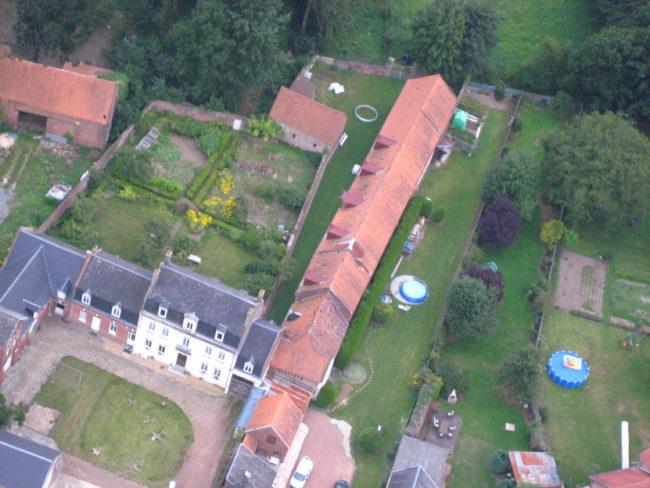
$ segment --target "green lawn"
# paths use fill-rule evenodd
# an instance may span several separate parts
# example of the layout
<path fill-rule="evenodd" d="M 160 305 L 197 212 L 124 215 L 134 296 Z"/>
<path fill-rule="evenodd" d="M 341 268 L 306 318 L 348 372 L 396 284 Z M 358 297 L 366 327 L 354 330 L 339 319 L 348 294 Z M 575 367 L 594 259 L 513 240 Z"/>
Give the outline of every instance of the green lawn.
<path fill-rule="evenodd" d="M 563 47 L 578 47 L 583 40 L 597 30 L 597 19 L 589 0 L 496 0 L 493 4 L 495 9 L 502 19 L 497 32 L 498 41 L 487 61 L 506 78 L 517 72 L 523 65 L 534 57 L 543 39 L 547 37 L 555 37 Z"/>
<path fill-rule="evenodd" d="M 349 136 L 344 146 L 339 148 L 329 164 L 322 179 L 317 193 L 293 253 L 293 257 L 298 263 L 295 273 L 283 283 L 271 309 L 271 317 L 280 323 L 294 299 L 294 293 L 305 270 L 327 227 L 340 205 L 339 198 L 343 190 L 349 187 L 353 179 L 351 171 L 353 165 L 361 163 L 367 154 L 375 137 L 401 89 L 404 81 L 376 76 L 358 74 L 351 71 L 341 71 L 318 62 L 313 69 L 314 75 L 313 80 L 318 86 L 317 100 L 344 112 L 349 116 L 346 131 Z M 358 121 L 354 115 L 354 108 L 359 104 L 371 104 L 379 111 L 379 119 L 373 123 L 367 124 Z M 346 87 L 345 93 L 337 96 L 327 91 L 327 87 L 332 80 L 337 80 Z"/>
<path fill-rule="evenodd" d="M 520 119 L 522 124 L 522 130 L 515 134 L 515 140 L 511 143 L 511 147 L 516 150 L 532 154 L 539 158 L 543 156 L 542 140 L 549 131 L 558 127 L 559 119 L 559 115 L 549 110 L 544 110 L 529 102 L 522 102 Z"/>
<path fill-rule="evenodd" d="M 44 196 L 54 183 L 63 183 L 73 186 L 78 182 L 81 176 L 90 166 L 92 161 L 97 158 L 98 151 L 85 148 L 80 150 L 85 156 L 74 155 L 70 160 L 52 153 L 48 150 L 40 151 L 37 148 L 40 141 L 33 139 L 33 134 L 21 132 L 10 154 L 0 167 L 0 182 L 6 178 L 6 184 L 0 185 L 3 191 L 8 191 L 11 186 L 14 192 L 9 216 L 0 225 L 0 259 L 4 257 L 15 236 L 16 231 L 22 226 L 40 226 L 56 207 L 58 203 L 48 199 Z"/>
<path fill-rule="evenodd" d="M 244 266 L 249 262 L 255 259 L 255 256 L 246 250 L 240 245 L 212 230 L 208 230 L 198 243 L 193 247 L 191 251 L 202 258 L 202 262 L 200 266 L 191 265 L 188 260 L 176 261 L 183 266 L 191 266 L 198 272 L 206 276 L 217 278 L 227 285 L 235 288 L 239 288 L 243 286 L 244 273 Z"/>
<path fill-rule="evenodd" d="M 408 415 L 413 401 L 408 385 L 411 375 L 417 371 L 429 349 L 437 319 L 443 307 L 447 290 L 479 204 L 478 196 L 484 173 L 493 162 L 503 138 L 507 116 L 505 112 L 491 111 L 479 147 L 471 159 L 455 152 L 445 167 L 430 171 L 421 184 L 421 193 L 431 197 L 435 207 L 443 206 L 447 209 L 444 224 L 438 227 L 430 226 L 414 256 L 400 268 L 400 273 L 413 273 L 427 281 L 431 296 L 424 305 L 415 307 L 407 314 L 398 310 L 388 325 L 372 333 L 369 340 L 369 350 L 375 365 L 374 379 L 370 385 L 351 400 L 348 406 L 337 411 L 334 415 L 352 423 L 353 435 L 361 429 L 382 424 L 386 429 L 384 454 L 398 437 L 401 419 Z M 387 475 L 392 461 L 381 455 L 370 457 L 356 454 L 357 470 L 355 487 L 375 488 L 383 477 Z M 368 368 L 368 359 L 363 346 L 355 359 Z"/>
<path fill-rule="evenodd" d="M 181 409 L 172 401 L 69 355 L 60 361 L 82 373 L 79 390 L 76 383 L 80 375 L 76 371 L 60 364 L 35 397 L 37 403 L 59 410 L 62 414 L 53 429 L 51 434 L 62 450 L 132 479 L 156 487 L 166 486 L 180 468 L 193 438 L 191 424 Z M 161 440 L 151 440 L 153 433 L 161 434 Z M 93 454 L 93 448 L 99 449 L 102 453 L 97 456 Z M 134 469 L 134 464 L 138 465 L 139 470 Z"/>
<path fill-rule="evenodd" d="M 627 337 L 625 331 L 552 310 L 546 317 L 544 328 L 544 358 L 559 349 L 570 349 L 582 355 L 590 365 L 590 376 L 585 386 L 577 389 L 568 389 L 558 386 L 545 375 L 540 390 L 541 403 L 546 409 L 548 416 L 545 426 L 562 479 L 566 486 L 574 486 L 578 483 L 588 483 L 587 475 L 620 468 L 620 420 L 630 421 L 630 456 L 633 461 L 650 437 L 650 388 L 648 384 L 647 366 L 650 359 L 650 343 L 630 351 L 619 345 L 618 341 Z"/>

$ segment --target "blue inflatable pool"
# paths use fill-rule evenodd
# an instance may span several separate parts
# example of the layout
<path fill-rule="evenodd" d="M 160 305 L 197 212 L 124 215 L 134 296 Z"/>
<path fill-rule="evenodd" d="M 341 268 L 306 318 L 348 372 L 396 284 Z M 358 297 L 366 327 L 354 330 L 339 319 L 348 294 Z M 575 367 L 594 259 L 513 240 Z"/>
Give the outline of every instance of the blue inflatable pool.
<path fill-rule="evenodd" d="M 407 302 L 416 304 L 424 302 L 428 296 L 428 291 L 426 285 L 422 282 L 418 280 L 412 279 L 414 280 L 408 280 L 401 284 L 400 289 L 400 294 Z"/>
<path fill-rule="evenodd" d="M 549 358 L 547 364 L 547 371 L 551 379 L 561 386 L 568 388 L 576 388 L 581 386 L 586 382 L 589 375 L 589 366 L 585 360 L 579 355 L 571 351 L 561 350 L 553 353 Z"/>

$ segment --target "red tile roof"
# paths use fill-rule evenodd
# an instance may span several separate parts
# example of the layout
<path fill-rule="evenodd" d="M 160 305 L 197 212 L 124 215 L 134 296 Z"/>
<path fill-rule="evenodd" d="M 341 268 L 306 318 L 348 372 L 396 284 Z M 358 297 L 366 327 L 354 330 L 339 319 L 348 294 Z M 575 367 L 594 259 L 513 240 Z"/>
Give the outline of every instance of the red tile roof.
<path fill-rule="evenodd" d="M 246 429 L 246 434 L 257 430 L 269 428 L 275 432 L 287 446 L 290 446 L 301 422 L 304 414 L 295 404 L 289 395 L 285 393 L 274 395 L 267 395 L 260 400 L 257 405 Z"/>
<path fill-rule="evenodd" d="M 639 468 L 644 470 L 645 471 L 650 473 L 650 449 L 647 449 L 641 452 L 639 457 L 640 459 Z"/>
<path fill-rule="evenodd" d="M 340 238 L 349 235 L 349 231 L 346 230 L 342 228 L 336 226 L 332 224 L 328 227 L 327 236 L 328 239 L 335 238 Z"/>
<path fill-rule="evenodd" d="M 275 369 L 297 375 L 311 382 L 318 383 L 322 380 L 331 362 L 338 352 L 344 338 L 348 323 L 342 315 L 334 300 L 328 292 L 293 304 L 292 310 L 301 314 L 301 317 L 291 322 L 285 322 L 283 332 L 270 366 Z"/>
<path fill-rule="evenodd" d="M 329 231 L 321 242 L 308 267 L 309 272 L 317 272 L 327 276 L 327 280 L 320 285 L 300 286 L 296 292 L 297 302 L 291 308 L 296 312 L 299 308 L 303 316 L 294 322 L 284 324 L 287 331 L 296 329 L 299 321 L 300 339 L 288 346 L 286 341 L 282 341 L 274 358 L 271 366 L 319 384 L 328 373 L 329 359 L 337 354 L 343 337 L 337 340 L 337 348 L 325 357 L 315 354 L 314 349 L 304 337 L 312 337 L 331 328 L 332 315 L 320 312 L 325 300 L 329 303 L 329 310 L 336 310 L 339 331 L 345 331 L 349 321 L 354 313 L 409 200 L 416 190 L 439 140 L 455 110 L 456 98 L 439 74 L 407 81 L 381 130 L 377 141 L 392 145 L 371 150 L 364 162 L 364 166 L 374 169 L 375 174 L 358 176 L 343 196 L 344 206 L 338 210 L 329 229 L 346 229 L 346 234 L 337 239 Z"/>
<path fill-rule="evenodd" d="M 299 93 L 285 87 L 281 87 L 270 111 L 270 117 L 280 123 L 295 129 L 323 142 L 329 146 L 335 146 L 343 133 L 347 120 L 347 115 L 309 98 Z"/>
<path fill-rule="evenodd" d="M 116 83 L 87 76 L 14 58 L 0 58 L 0 99 L 11 100 L 34 108 L 104 125 L 110 125 L 111 112 L 117 99 L 118 86 Z"/>
<path fill-rule="evenodd" d="M 559 476 L 554 458 L 546 453 L 540 452 L 527 452 L 511 451 L 509 456 L 514 476 L 517 483 L 522 484 L 526 483 L 544 488 L 562 488 L 562 484 Z"/>
<path fill-rule="evenodd" d="M 628 468 L 594 475 L 589 477 L 592 481 L 606 488 L 650 488 L 650 475 L 636 468 Z"/>

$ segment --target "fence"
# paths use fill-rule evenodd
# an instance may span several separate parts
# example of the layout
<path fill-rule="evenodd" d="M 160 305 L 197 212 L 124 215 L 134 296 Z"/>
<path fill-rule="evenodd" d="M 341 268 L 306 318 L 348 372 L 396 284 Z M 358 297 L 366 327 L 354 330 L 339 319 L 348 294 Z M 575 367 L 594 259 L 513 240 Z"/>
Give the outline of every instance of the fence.
<path fill-rule="evenodd" d="M 544 103 L 548 105 L 553 101 L 553 96 L 535 93 L 513 88 L 504 88 L 505 95 L 522 97 L 525 100 L 537 103 Z M 474 82 L 470 82 L 467 84 L 469 90 L 488 92 L 494 92 L 498 88 L 494 85 L 485 84 Z"/>
<path fill-rule="evenodd" d="M 357 73 L 404 79 L 408 79 L 417 76 L 417 67 L 400 65 L 389 59 L 386 65 L 380 65 L 358 60 L 337 58 L 320 55 L 315 55 L 312 62 L 320 61 L 329 65 L 335 65 L 338 69 L 355 71 Z"/>
<path fill-rule="evenodd" d="M 79 182 L 70 192 L 66 197 L 45 221 L 41 225 L 38 229 L 39 232 L 45 233 L 51 226 L 54 222 L 58 220 L 61 216 L 72 204 L 79 194 L 87 188 L 89 176 L 89 172 L 85 172 Z M 103 171 L 113 156 L 116 151 L 124 145 L 135 131 L 135 126 L 131 125 L 124 130 L 120 136 L 97 161 L 94 166 L 96 171 Z"/>

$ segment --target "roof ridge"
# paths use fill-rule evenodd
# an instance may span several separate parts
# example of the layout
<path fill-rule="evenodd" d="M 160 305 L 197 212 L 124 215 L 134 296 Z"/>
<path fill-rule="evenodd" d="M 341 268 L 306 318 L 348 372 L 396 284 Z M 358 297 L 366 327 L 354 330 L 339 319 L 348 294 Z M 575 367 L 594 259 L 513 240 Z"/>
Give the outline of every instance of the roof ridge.
<path fill-rule="evenodd" d="M 27 450 L 19 447 L 15 445 L 11 444 L 0 439 L 0 445 L 6 446 L 7 447 L 37 458 L 44 461 L 50 462 L 53 460 L 46 457 Z M 42 446 L 46 448 L 48 447 L 46 446 Z"/>
<path fill-rule="evenodd" d="M 11 283 L 7 288 L 2 296 L 0 296 L 0 303 L 2 302 L 10 291 L 25 272 L 28 267 L 31 263 L 33 259 L 37 256 L 39 249 L 35 249 L 33 254 L 14 279 Z"/>
<path fill-rule="evenodd" d="M 140 270 L 151 273 L 153 272 L 141 267 L 134 263 L 129 262 L 125 260 L 119 256 L 108 253 L 102 250 L 93 254 L 93 256 L 107 263 L 124 270 L 146 279 L 151 279 L 151 276 L 148 276 L 140 271 Z M 138 270 L 130 268 L 124 264 L 118 262 L 112 261 L 103 256 L 102 254 L 110 256 L 126 262 Z"/>
<path fill-rule="evenodd" d="M 286 86 L 282 85 L 280 89 L 289 90 L 293 94 L 310 102 L 318 105 L 329 111 L 337 116 L 342 115 L 347 118 L 347 115 L 343 112 L 327 105 L 323 103 L 310 98 Z"/>
<path fill-rule="evenodd" d="M 41 253 L 43 256 L 43 262 L 49 285 L 50 285 L 50 292 L 53 293 L 54 291 L 54 285 L 53 285 L 49 270 L 48 261 L 45 255 L 44 245 L 41 245 L 39 249 Z"/>

